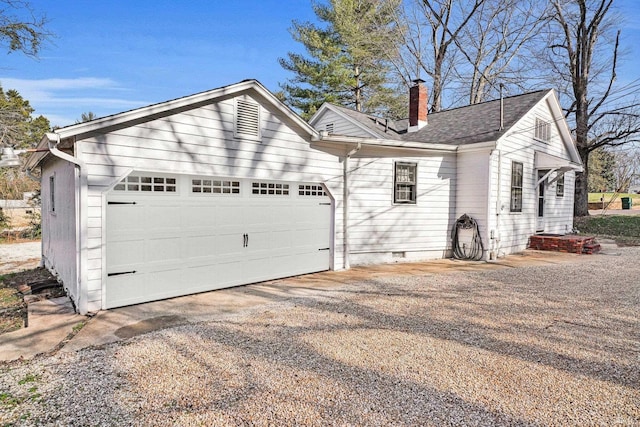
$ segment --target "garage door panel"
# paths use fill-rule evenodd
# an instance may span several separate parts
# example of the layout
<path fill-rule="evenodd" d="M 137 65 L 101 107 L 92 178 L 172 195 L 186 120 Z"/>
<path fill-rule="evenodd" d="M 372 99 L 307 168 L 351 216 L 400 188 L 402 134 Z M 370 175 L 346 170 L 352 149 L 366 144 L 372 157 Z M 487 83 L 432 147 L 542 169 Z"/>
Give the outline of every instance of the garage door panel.
<path fill-rule="evenodd" d="M 133 304 L 141 301 L 146 297 L 144 286 L 141 285 L 141 281 L 139 276 L 131 275 L 122 275 L 118 276 L 109 277 L 109 285 L 107 291 L 107 298 L 108 298 L 114 301 L 118 301 L 125 305 Z"/>
<path fill-rule="evenodd" d="M 197 206 L 190 205 L 186 206 L 182 214 L 182 219 L 181 226 L 186 229 L 215 228 L 216 224 L 216 206 L 211 205 Z"/>
<path fill-rule="evenodd" d="M 215 248 L 220 246 L 220 240 L 218 236 L 212 235 L 196 236 L 185 234 L 185 238 L 183 244 L 184 248 L 183 251 L 185 259 L 195 259 L 203 257 L 209 258 L 215 252 Z"/>
<path fill-rule="evenodd" d="M 295 194 L 286 195 L 255 194 L 246 190 L 243 194 L 125 194 L 113 192 L 108 195 L 108 201 L 136 202 L 136 204 L 109 204 L 107 210 L 107 272 L 137 271 L 133 274 L 112 276 L 107 277 L 106 296 L 107 308 L 154 300 L 329 269 L 330 252 L 317 250 L 330 247 L 331 206 L 321 204 L 328 203 L 329 197 L 299 197 Z"/>
<path fill-rule="evenodd" d="M 139 231 L 139 225 L 144 222 L 144 209 L 141 207 L 122 205 L 115 206 L 109 206 L 109 214 L 107 218 L 107 226 L 113 232 L 113 236 L 120 234 L 121 235 L 127 235 L 133 232 L 135 233 Z"/>
<path fill-rule="evenodd" d="M 160 237 L 154 237 L 146 241 L 144 252 L 146 256 L 145 262 L 157 262 L 180 261 L 182 258 L 181 241 L 181 237 L 168 237 L 164 238 Z"/>
<path fill-rule="evenodd" d="M 221 234 L 216 237 L 217 243 L 208 249 L 219 256 L 224 257 L 230 256 L 235 257 L 240 257 L 245 253 L 243 232 L 241 234 L 238 230 L 230 233 Z"/>
<path fill-rule="evenodd" d="M 109 266 L 118 271 L 121 267 L 142 264 L 145 262 L 144 255 L 144 239 L 127 239 L 129 240 L 115 241 L 110 241 L 107 247 L 106 255 L 109 260 Z"/>
<path fill-rule="evenodd" d="M 243 283 L 243 268 L 244 260 L 221 260 L 216 266 L 215 280 L 211 280 L 210 283 L 213 289 L 219 289 L 226 286 L 234 286 Z"/>

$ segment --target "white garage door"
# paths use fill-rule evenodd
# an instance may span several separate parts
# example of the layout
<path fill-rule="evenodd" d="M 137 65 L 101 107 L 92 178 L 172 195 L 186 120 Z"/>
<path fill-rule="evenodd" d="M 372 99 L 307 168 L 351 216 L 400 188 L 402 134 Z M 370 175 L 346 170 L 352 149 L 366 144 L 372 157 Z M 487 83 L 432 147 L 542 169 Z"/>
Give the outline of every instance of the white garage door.
<path fill-rule="evenodd" d="M 320 184 L 301 183 L 142 174 L 128 176 L 107 195 L 106 247 L 107 279 L 105 292 L 106 308 L 110 308 L 301 274 L 329 270 L 330 260 L 331 201 Z"/>

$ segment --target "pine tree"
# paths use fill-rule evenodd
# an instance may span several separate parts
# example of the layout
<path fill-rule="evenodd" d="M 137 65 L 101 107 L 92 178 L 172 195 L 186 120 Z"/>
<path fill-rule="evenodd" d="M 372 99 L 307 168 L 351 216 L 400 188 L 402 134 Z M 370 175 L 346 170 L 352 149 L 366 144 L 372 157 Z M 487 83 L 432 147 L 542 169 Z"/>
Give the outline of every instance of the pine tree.
<path fill-rule="evenodd" d="M 4 91 L 0 86 L 0 147 L 12 147 L 17 149 L 32 148 L 38 144 L 45 133 L 50 130 L 50 122 L 42 116 L 33 117 L 34 110 L 28 101 L 23 98 L 16 90 L 10 90 Z M 30 178 L 19 168 L 0 168 L 0 199 L 21 199 L 23 193 L 38 190 L 39 184 Z"/>
<path fill-rule="evenodd" d="M 286 103 L 299 112 L 305 118 L 309 118 L 325 102 L 335 103 L 364 112 L 396 117 L 405 115 L 404 93 L 398 95 L 390 81 L 389 60 L 395 56 L 395 42 L 399 34 L 395 18 L 401 5 L 401 0 L 330 0 L 329 4 L 313 3 L 313 9 L 322 26 L 307 22 L 303 23 L 294 21 L 290 31 L 294 39 L 304 45 L 307 55 L 290 52 L 286 58 L 280 58 L 279 62 L 283 68 L 294 73 L 294 77 L 281 85 Z"/>

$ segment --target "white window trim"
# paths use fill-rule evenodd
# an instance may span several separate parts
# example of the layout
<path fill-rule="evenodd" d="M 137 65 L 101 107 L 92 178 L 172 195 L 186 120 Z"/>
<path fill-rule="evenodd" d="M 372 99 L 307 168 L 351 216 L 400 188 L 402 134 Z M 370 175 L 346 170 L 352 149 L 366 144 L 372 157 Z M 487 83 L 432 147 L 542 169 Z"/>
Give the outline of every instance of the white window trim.
<path fill-rule="evenodd" d="M 189 194 L 194 196 L 215 197 L 242 197 L 242 182 L 238 179 L 218 177 L 198 176 L 198 177 L 189 177 Z"/>
<path fill-rule="evenodd" d="M 55 194 L 56 182 L 55 171 L 49 178 L 49 207 L 48 211 L 53 214 L 57 213 L 56 212 L 55 207 Z"/>
<path fill-rule="evenodd" d="M 397 161 L 393 163 L 393 205 L 417 205 L 417 197 L 418 188 L 417 190 L 418 178 L 418 163 L 414 162 L 401 161 Z M 408 200 L 398 199 L 398 185 L 402 185 L 403 183 L 398 184 L 397 179 L 397 167 L 401 165 L 414 167 L 414 181 L 408 185 L 413 185 L 413 193 L 412 191 L 413 198 Z"/>
<path fill-rule="evenodd" d="M 250 182 L 250 194 L 254 196 L 267 197 L 290 197 L 299 190 L 287 182 L 280 182 L 261 180 L 255 180 Z"/>
<path fill-rule="evenodd" d="M 178 177 L 171 175 L 167 175 L 140 173 L 133 173 L 121 179 L 113 188 L 114 193 L 143 194 L 157 194 L 174 195 L 179 193 L 179 186 Z M 149 189 L 143 191 L 143 187 L 149 187 Z M 174 182 L 166 182 L 171 179 Z M 162 182 L 156 181 L 161 179 Z M 166 191 L 171 188 L 171 191 Z M 151 181 L 146 181 L 148 179 Z"/>
<path fill-rule="evenodd" d="M 524 196 L 524 165 L 522 162 L 512 161 L 511 173 L 510 190 L 510 213 L 522 213 L 523 208 Z M 521 175 L 521 179 L 520 186 L 514 186 L 514 174 L 516 165 L 520 166 L 522 171 Z M 520 188 L 520 204 L 519 209 L 516 207 L 514 207 L 514 200 L 513 195 L 514 189 Z"/>
<path fill-rule="evenodd" d="M 564 197 L 565 191 L 565 175 L 564 173 L 560 173 L 560 175 L 556 181 L 556 197 L 560 198 Z"/>

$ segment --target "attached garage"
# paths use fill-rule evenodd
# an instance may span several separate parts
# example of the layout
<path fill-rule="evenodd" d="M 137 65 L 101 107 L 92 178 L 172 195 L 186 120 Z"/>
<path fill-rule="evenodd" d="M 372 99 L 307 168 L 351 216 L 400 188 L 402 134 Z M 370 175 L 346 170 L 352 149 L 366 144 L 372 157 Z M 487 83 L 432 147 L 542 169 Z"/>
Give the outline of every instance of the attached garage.
<path fill-rule="evenodd" d="M 187 176 L 132 173 L 107 194 L 106 245 L 107 276 L 105 294 L 105 307 L 110 308 L 284 277 L 326 270 L 330 269 L 332 201 L 321 184 L 197 176 Z"/>
<path fill-rule="evenodd" d="M 43 206 L 43 264 L 59 278 L 81 314 L 112 308 L 336 268 L 342 266 L 342 242 L 335 232 L 341 221 L 342 170 L 339 157 L 310 147 L 318 133 L 254 79 L 235 84 L 62 128 L 46 135 L 29 161 L 28 169 L 40 168 Z"/>

